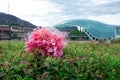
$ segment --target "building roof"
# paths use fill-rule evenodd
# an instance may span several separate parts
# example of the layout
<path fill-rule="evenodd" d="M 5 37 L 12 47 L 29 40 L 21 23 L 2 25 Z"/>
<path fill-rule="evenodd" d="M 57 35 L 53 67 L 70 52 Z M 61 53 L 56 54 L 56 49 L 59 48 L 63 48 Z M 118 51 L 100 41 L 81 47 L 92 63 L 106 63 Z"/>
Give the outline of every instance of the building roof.
<path fill-rule="evenodd" d="M 59 29 L 61 29 L 62 27 L 62 29 L 66 27 L 66 26 L 70 28 L 70 27 L 74 26 L 78 27 L 78 26 L 82 28 L 92 35 L 94 37 L 98 39 L 102 39 L 113 38 L 114 37 L 115 29 L 114 31 L 115 27 L 112 25 L 110 25 L 102 23 L 97 21 L 91 20 L 78 19 L 75 19 L 71 20 L 67 20 L 62 22 L 55 25 L 53 25 Z"/>
<path fill-rule="evenodd" d="M 118 26 L 113 26 L 116 28 L 120 28 L 120 25 L 116 25 Z"/>

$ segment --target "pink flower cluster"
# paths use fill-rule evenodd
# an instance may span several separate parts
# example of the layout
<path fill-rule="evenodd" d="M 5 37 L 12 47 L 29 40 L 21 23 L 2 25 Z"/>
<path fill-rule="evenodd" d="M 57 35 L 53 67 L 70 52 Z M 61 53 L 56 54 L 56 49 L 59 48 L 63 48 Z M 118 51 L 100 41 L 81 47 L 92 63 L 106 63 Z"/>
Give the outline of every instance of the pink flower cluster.
<path fill-rule="evenodd" d="M 29 53 L 34 53 L 36 55 L 40 55 L 51 56 L 59 58 L 60 57 L 63 55 L 63 50 L 65 47 L 66 43 L 65 38 L 62 33 L 58 31 L 59 32 L 54 33 L 44 28 L 37 28 L 39 29 L 35 29 L 31 34 L 30 38 L 26 43 L 26 52 Z"/>

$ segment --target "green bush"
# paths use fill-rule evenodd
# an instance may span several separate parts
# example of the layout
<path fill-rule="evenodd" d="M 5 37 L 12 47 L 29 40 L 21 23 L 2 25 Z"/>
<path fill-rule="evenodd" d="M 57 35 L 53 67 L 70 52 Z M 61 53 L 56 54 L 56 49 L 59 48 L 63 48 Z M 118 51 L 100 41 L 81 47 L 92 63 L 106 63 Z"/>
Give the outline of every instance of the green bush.
<path fill-rule="evenodd" d="M 10 41 L 3 41 L 1 42 L 0 43 L 0 80 L 119 80 L 120 78 L 120 48 L 119 50 L 120 44 L 118 43 L 114 44 L 110 44 L 92 43 L 85 43 L 73 42 L 69 42 L 66 49 L 64 49 L 64 53 L 62 57 L 59 59 L 51 57 L 39 56 L 37 56 L 37 57 L 32 54 L 26 54 L 25 51 L 25 46 L 23 42 L 18 42 L 14 41 L 8 42 Z"/>
<path fill-rule="evenodd" d="M 76 28 L 75 30 L 71 30 L 68 35 L 70 40 L 80 40 L 80 37 L 82 37 L 86 36 L 87 37 L 83 39 L 88 40 L 89 40 L 89 39 L 85 33 L 77 30 Z M 79 37 L 78 38 L 78 36 L 79 36 Z"/>
<path fill-rule="evenodd" d="M 111 40 L 111 43 L 120 43 L 120 38 L 115 39 Z"/>

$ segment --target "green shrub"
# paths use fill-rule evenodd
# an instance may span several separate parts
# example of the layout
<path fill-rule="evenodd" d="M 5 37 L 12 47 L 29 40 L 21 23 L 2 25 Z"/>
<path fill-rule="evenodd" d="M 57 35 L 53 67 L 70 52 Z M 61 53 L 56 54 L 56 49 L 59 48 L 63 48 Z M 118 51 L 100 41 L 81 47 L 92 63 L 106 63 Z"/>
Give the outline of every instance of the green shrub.
<path fill-rule="evenodd" d="M 120 43 L 120 38 L 115 39 L 111 40 L 111 43 Z"/>
<path fill-rule="evenodd" d="M 10 41 L 4 41 L 0 42 L 0 80 L 119 80 L 120 78 L 120 48 L 119 50 L 120 44 L 118 43 L 114 44 L 110 44 L 92 43 L 85 43 L 73 42 L 69 42 L 66 49 L 64 51 L 64 55 L 59 59 L 51 57 L 39 56 L 37 56 L 37 57 L 32 54 L 26 54 L 25 51 L 25 46 L 23 42 L 18 42 L 14 41 L 8 42 Z"/>
<path fill-rule="evenodd" d="M 85 40 L 89 40 L 89 39 L 85 33 L 77 30 L 76 28 L 75 30 L 71 30 L 68 35 L 70 40 L 80 40 L 80 37 L 84 37 Z M 86 36 L 86 37 L 85 38 L 85 36 Z"/>

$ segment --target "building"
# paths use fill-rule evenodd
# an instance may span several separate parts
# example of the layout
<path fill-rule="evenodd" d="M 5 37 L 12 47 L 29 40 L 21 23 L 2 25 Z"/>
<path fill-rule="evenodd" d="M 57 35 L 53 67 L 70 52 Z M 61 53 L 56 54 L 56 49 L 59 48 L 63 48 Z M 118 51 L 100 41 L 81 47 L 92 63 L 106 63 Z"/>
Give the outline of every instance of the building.
<path fill-rule="evenodd" d="M 12 26 L 4 25 L 0 25 L 0 40 L 5 40 L 18 39 L 27 39 L 28 38 L 28 34 L 34 29 L 32 28 L 31 28 L 20 26 L 14 26 L 16 25 Z"/>
<path fill-rule="evenodd" d="M 120 26 L 115 26 L 115 38 L 120 38 Z"/>
<path fill-rule="evenodd" d="M 70 20 L 66 20 L 62 22 L 55 25 L 53 26 L 62 31 L 67 30 L 69 30 L 67 28 L 71 29 L 72 31 L 73 26 L 77 28 L 78 28 L 79 31 L 81 31 L 80 29 L 82 29 L 82 32 L 83 32 L 90 38 L 88 39 L 93 41 L 100 40 L 110 40 L 116 38 L 120 38 L 120 26 L 116 26 L 107 24 L 92 20 L 80 19 L 74 19 Z M 76 37 L 80 37 L 82 36 L 78 36 Z"/>
<path fill-rule="evenodd" d="M 8 39 L 6 40 L 10 39 L 11 35 L 11 30 L 9 26 L 5 25 L 0 25 L 0 40 L 4 39 L 4 40 Z"/>

